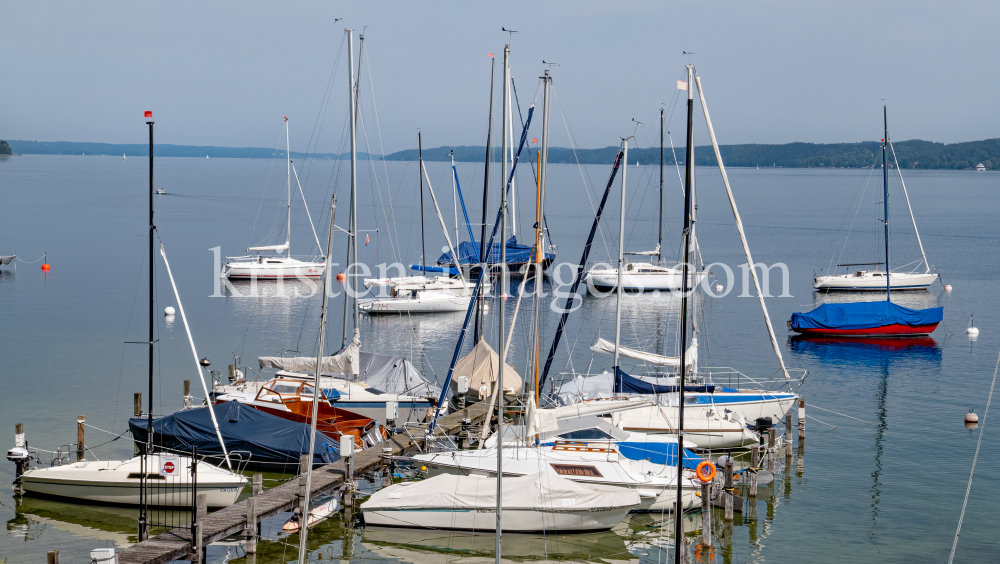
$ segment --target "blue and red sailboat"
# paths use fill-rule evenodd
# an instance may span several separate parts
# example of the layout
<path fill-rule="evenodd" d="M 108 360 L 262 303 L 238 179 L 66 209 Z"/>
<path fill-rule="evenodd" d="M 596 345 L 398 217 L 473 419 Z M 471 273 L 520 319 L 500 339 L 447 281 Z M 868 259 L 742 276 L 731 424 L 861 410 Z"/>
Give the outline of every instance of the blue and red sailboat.
<path fill-rule="evenodd" d="M 943 318 L 943 307 L 915 310 L 891 303 L 891 289 L 886 275 L 886 301 L 823 304 L 809 313 L 793 313 L 788 322 L 788 329 L 806 336 L 841 337 L 925 337 L 934 331 Z M 888 213 L 888 183 L 887 148 L 889 144 L 886 111 L 884 106 L 885 132 L 882 149 L 884 194 L 883 203 L 886 272 L 889 272 L 890 256 Z"/>

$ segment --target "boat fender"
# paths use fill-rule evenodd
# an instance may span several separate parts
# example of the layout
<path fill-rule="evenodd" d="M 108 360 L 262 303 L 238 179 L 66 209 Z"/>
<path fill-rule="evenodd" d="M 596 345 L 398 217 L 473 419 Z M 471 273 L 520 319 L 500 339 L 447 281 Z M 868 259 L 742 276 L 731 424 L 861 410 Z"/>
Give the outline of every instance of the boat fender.
<path fill-rule="evenodd" d="M 716 466 L 710 461 L 704 459 L 696 468 L 696 473 L 699 480 L 703 483 L 708 483 L 714 480 L 716 473 Z"/>

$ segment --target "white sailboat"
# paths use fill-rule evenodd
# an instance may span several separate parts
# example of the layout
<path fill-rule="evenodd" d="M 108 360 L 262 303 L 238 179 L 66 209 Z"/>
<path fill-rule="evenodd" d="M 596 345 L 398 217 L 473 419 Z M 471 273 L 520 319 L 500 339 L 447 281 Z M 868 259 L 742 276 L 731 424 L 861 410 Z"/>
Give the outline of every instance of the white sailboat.
<path fill-rule="evenodd" d="M 126 460 L 90 461 L 62 464 L 58 460 L 50 467 L 42 466 L 38 455 L 31 452 L 22 436 L 16 438 L 16 447 L 8 452 L 8 458 L 18 464 L 17 481 L 24 492 L 77 500 L 141 506 L 139 538 L 144 541 L 148 532 L 145 517 L 146 508 L 154 506 L 191 507 L 192 465 L 197 473 L 198 492 L 208 494 L 208 504 L 213 507 L 228 506 L 235 502 L 247 482 L 245 477 L 233 471 L 214 413 L 210 411 L 213 425 L 229 469 L 218 468 L 202 460 L 195 462 L 183 453 L 162 452 L 152 453 L 152 441 L 144 446 L 146 453 Z M 149 353 L 149 405 L 148 420 L 151 428 L 153 419 L 153 320 L 155 315 L 153 296 L 153 188 L 151 175 L 150 182 L 150 271 L 149 314 L 150 318 Z M 208 392 L 180 298 L 161 244 L 161 253 L 187 335 L 200 382 L 207 397 Z M 153 122 L 149 120 L 150 134 L 150 166 L 152 170 L 152 134 Z M 39 467 L 29 468 L 31 461 L 39 462 Z"/>
<path fill-rule="evenodd" d="M 921 255 L 924 272 L 880 272 L 879 267 L 884 266 L 885 262 L 857 263 L 838 263 L 836 267 L 846 267 L 849 271 L 845 273 L 815 277 L 813 287 L 819 291 L 884 291 L 889 286 L 889 291 L 916 290 L 927 290 L 939 277 L 938 273 L 932 271 L 924 250 L 903 178 L 891 142 L 887 140 L 896 168 Z M 856 267 L 874 267 L 873 270 L 864 269 L 850 270 Z"/>
<path fill-rule="evenodd" d="M 290 154 L 288 132 L 288 118 L 285 116 L 287 172 L 286 186 L 287 190 L 286 241 L 282 244 L 250 247 L 246 250 L 257 254 L 238 257 L 227 257 L 228 261 L 222 268 L 221 277 L 240 280 L 272 280 L 290 278 L 320 279 L 323 267 L 323 262 L 303 261 L 293 258 L 290 253 L 291 217 L 291 180 L 294 170 Z M 312 220 L 303 194 L 303 205 L 312 226 Z M 320 245 L 313 226 L 314 237 L 316 237 L 317 247 L 322 250 Z M 279 253 L 272 256 L 261 255 L 265 252 Z M 299 187 L 300 194 L 302 194 L 301 184 Z M 298 184 L 297 171 L 295 177 Z M 286 256 L 280 256 L 283 251 Z"/>

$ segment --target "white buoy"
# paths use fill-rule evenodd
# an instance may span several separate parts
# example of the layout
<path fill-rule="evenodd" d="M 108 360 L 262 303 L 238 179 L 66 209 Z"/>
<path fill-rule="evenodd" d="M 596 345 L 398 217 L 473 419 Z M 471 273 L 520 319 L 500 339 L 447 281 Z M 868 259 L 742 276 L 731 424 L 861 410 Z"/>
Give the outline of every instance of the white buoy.
<path fill-rule="evenodd" d="M 715 288 L 716 292 L 720 292 L 724 289 L 723 285 L 720 284 L 716 284 Z"/>
<path fill-rule="evenodd" d="M 952 285 L 948 284 L 947 283 L 944 287 L 944 290 L 947 292 L 951 292 L 953 288 Z"/>
<path fill-rule="evenodd" d="M 978 415 L 974 413 L 972 409 L 970 408 L 969 412 L 965 415 L 964 419 L 966 423 L 978 423 Z"/>
<path fill-rule="evenodd" d="M 164 309 L 164 314 L 167 316 L 171 316 L 175 315 L 176 311 L 174 307 L 173 307 L 169 305 Z"/>
<path fill-rule="evenodd" d="M 974 315 L 970 317 L 970 322 L 965 333 L 972 337 L 979 336 L 979 329 L 973 326 L 974 319 Z"/>

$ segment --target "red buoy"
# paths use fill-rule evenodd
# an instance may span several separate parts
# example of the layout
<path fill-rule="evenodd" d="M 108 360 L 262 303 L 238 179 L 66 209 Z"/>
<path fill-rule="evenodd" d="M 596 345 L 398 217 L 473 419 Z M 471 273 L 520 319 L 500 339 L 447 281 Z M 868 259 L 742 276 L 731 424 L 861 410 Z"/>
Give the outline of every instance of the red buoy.
<path fill-rule="evenodd" d="M 344 273 L 339 273 L 336 275 L 336 279 L 339 281 L 343 281 L 347 278 L 346 277 Z"/>
<path fill-rule="evenodd" d="M 44 263 L 46 264 L 41 265 L 41 270 L 45 272 L 49 272 L 50 268 L 51 268 L 49 264 L 48 263 Z"/>

